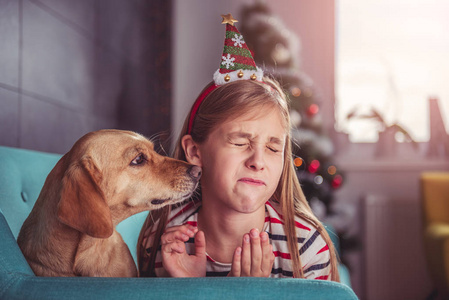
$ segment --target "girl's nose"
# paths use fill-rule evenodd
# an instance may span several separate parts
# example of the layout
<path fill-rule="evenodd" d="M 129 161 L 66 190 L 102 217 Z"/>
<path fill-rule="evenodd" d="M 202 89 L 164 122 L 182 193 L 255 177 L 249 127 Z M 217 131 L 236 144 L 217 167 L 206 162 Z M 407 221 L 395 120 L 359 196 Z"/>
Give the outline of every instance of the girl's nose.
<path fill-rule="evenodd" d="M 265 168 L 264 151 L 264 147 L 254 147 L 251 154 L 248 158 L 246 162 L 246 166 L 251 169 L 257 171 L 263 170 Z"/>

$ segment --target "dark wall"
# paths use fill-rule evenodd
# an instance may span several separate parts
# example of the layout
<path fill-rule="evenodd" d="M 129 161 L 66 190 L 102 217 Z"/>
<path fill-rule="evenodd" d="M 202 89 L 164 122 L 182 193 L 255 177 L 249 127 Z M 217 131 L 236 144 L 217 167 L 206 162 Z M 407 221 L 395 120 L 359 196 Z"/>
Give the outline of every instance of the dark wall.
<path fill-rule="evenodd" d="M 0 145 L 62 153 L 67 152 L 76 140 L 86 133 L 103 128 L 116 128 L 136 131 L 148 136 L 170 129 L 170 61 L 171 1 L 123 0 L 0 0 Z"/>

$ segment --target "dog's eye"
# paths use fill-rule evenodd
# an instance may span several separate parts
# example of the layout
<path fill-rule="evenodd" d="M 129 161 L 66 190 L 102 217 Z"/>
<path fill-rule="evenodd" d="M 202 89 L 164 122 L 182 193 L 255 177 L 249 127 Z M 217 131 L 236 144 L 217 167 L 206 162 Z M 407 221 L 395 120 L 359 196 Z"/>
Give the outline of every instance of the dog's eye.
<path fill-rule="evenodd" d="M 134 158 L 131 162 L 131 165 L 139 165 L 145 162 L 145 158 L 143 154 L 139 154 L 138 156 Z"/>

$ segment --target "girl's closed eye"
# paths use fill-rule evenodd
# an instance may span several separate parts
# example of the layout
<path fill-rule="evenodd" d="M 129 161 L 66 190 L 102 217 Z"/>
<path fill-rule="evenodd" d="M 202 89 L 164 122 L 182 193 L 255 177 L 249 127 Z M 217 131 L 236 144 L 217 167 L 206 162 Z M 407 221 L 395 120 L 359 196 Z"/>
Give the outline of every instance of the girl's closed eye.
<path fill-rule="evenodd" d="M 279 150 L 275 147 L 271 146 L 267 146 L 267 147 L 271 152 L 276 153 L 280 152 L 280 150 Z"/>
<path fill-rule="evenodd" d="M 240 139 L 235 140 L 235 139 L 233 140 L 229 140 L 229 143 L 234 146 L 238 147 L 242 147 L 249 146 L 249 144 L 250 144 L 248 140 Z"/>
<path fill-rule="evenodd" d="M 268 144 L 267 142 L 266 146 L 271 152 L 276 153 L 283 153 L 284 148 L 281 140 L 276 138 L 272 139 Z"/>
<path fill-rule="evenodd" d="M 249 144 L 247 143 L 232 143 L 236 146 L 239 147 L 247 146 Z"/>

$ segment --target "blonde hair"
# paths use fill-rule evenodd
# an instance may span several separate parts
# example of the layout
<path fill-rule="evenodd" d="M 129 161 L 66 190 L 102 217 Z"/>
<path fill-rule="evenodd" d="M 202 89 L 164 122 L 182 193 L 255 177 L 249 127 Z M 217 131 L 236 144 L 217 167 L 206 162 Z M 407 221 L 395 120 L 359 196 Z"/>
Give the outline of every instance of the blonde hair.
<path fill-rule="evenodd" d="M 339 281 L 336 253 L 332 242 L 325 228 L 312 212 L 303 193 L 295 171 L 293 161 L 289 111 L 286 96 L 276 81 L 264 76 L 263 82 L 244 80 L 228 83 L 215 89 L 206 97 L 196 113 L 191 133 L 192 139 L 199 144 L 204 142 L 213 128 L 235 116 L 247 113 L 254 113 L 264 111 L 260 107 L 277 108 L 283 118 L 287 136 L 284 154 L 284 165 L 280 180 L 273 197 L 281 206 L 284 219 L 284 228 L 287 238 L 288 248 L 291 255 L 294 278 L 304 278 L 296 235 L 296 230 L 294 216 L 298 216 L 312 223 L 324 239 L 329 248 L 331 268 L 331 280 Z M 154 276 L 154 263 L 161 236 L 165 229 L 170 211 L 170 207 L 166 207 L 149 215 L 146 220 L 139 237 L 138 248 L 138 262 L 141 275 L 146 276 Z M 143 235 L 148 226 L 152 227 L 156 224 L 155 237 L 150 256 L 146 255 L 146 250 L 142 245 Z M 173 155 L 174 158 L 187 161 L 181 143 L 182 137 L 188 133 L 188 125 L 190 112 L 183 127 Z M 201 95 L 212 83 L 204 88 Z"/>

